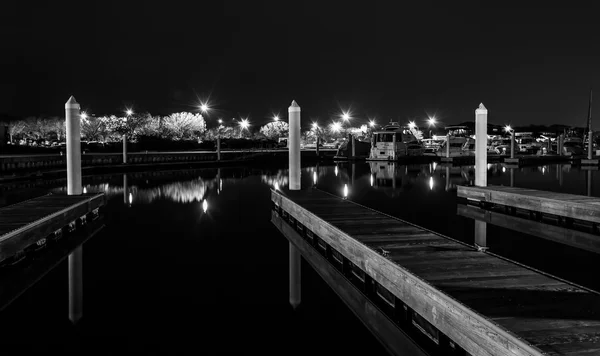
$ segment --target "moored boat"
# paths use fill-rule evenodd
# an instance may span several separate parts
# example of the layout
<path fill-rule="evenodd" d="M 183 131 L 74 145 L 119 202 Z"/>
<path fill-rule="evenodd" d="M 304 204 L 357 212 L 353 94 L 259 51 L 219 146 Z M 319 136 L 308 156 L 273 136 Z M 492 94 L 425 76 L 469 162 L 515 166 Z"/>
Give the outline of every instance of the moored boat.
<path fill-rule="evenodd" d="M 369 156 L 366 160 L 379 161 L 394 161 L 401 157 L 416 156 L 422 156 L 424 152 L 424 148 L 408 126 L 402 126 L 395 122 L 391 122 L 380 130 L 373 132 L 371 147 Z"/>

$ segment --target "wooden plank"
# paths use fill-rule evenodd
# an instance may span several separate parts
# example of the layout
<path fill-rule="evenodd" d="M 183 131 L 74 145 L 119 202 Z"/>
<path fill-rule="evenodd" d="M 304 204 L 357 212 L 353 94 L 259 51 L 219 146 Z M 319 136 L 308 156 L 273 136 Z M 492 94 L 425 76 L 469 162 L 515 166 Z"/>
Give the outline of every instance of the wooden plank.
<path fill-rule="evenodd" d="M 535 191 L 536 192 L 524 192 L 520 195 L 517 190 L 509 192 L 497 189 L 497 186 L 479 187 L 473 187 L 459 186 L 457 192 L 457 196 L 460 197 L 498 204 L 550 214 L 582 220 L 591 222 L 600 223 L 600 205 L 596 204 L 596 200 L 590 203 L 585 202 L 569 201 L 569 199 L 574 197 L 581 199 L 586 197 L 573 195 Z"/>

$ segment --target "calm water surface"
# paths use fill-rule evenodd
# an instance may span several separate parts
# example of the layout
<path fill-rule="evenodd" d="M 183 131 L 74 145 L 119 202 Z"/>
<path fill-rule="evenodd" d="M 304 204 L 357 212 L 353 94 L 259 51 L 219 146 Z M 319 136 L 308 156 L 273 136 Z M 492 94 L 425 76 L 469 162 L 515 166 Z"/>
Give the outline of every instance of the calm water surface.
<path fill-rule="evenodd" d="M 21 354 L 27 352 L 119 353 L 270 354 L 385 354 L 384 350 L 307 263 L 302 266 L 302 305 L 294 311 L 288 303 L 288 242 L 270 223 L 270 188 L 276 184 L 284 188 L 288 182 L 286 168 L 238 168 L 139 173 L 88 177 L 83 178 L 86 192 L 101 191 L 108 195 L 105 230 L 84 245 L 84 317 L 78 326 L 72 326 L 67 317 L 68 291 L 66 262 L 60 265 L 2 313 L 3 353 Z M 474 221 L 457 215 L 456 185 L 469 183 L 474 177 L 472 167 L 444 167 L 434 164 L 407 166 L 384 163 L 346 163 L 303 168 L 303 187 L 311 187 L 315 174 L 319 188 L 341 196 L 346 183 L 349 188 L 349 199 L 470 244 L 474 242 Z M 488 224 L 487 243 L 491 251 L 595 289 L 600 288 L 591 271 L 600 267 L 595 254 Z M 587 173 L 568 166 L 547 165 L 513 170 L 513 186 L 587 195 Z M 0 205 L 9 204 L 50 191 L 64 191 L 64 181 L 47 181 L 32 187 L 15 186 L 0 192 Z M 511 181 L 510 169 L 500 165 L 489 165 L 487 183 L 509 185 Z M 593 174 L 591 194 L 597 197 L 600 187 Z"/>

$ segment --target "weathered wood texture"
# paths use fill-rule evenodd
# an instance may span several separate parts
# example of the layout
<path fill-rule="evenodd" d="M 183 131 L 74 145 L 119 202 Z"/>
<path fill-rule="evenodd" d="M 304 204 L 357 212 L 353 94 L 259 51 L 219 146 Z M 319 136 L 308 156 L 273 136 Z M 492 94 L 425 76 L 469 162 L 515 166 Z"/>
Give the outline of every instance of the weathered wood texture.
<path fill-rule="evenodd" d="M 457 190 L 457 196 L 462 198 L 523 209 L 570 218 L 596 223 L 600 223 L 600 198 L 591 197 L 530 189 L 501 186 L 475 187 L 473 186 L 459 186 Z"/>
<path fill-rule="evenodd" d="M 419 347 L 403 332 L 381 311 L 370 302 L 367 297 L 358 290 L 320 254 L 303 239 L 293 228 L 274 212 L 272 212 L 272 222 L 282 233 L 291 242 L 297 247 L 304 258 L 326 282 L 391 354 L 396 355 L 427 355 L 424 351 Z"/>
<path fill-rule="evenodd" d="M 552 225 L 519 217 L 491 211 L 472 206 L 461 204 L 457 204 L 457 213 L 458 215 L 481 221 L 515 231 L 538 237 L 595 253 L 600 253 L 600 236 L 598 235 Z"/>
<path fill-rule="evenodd" d="M 104 193 L 98 194 L 70 195 L 49 194 L 12 205 L 0 208 L 0 261 L 13 255 L 17 252 L 67 225 L 77 219 L 104 205 L 105 201 Z"/>
<path fill-rule="evenodd" d="M 600 296 L 502 259 L 489 255 L 445 237 L 315 189 L 304 191 L 272 192 L 272 201 L 373 278 L 465 350 L 474 355 L 571 355 L 600 353 Z M 339 215 L 344 208 L 351 217 L 344 220 Z"/>

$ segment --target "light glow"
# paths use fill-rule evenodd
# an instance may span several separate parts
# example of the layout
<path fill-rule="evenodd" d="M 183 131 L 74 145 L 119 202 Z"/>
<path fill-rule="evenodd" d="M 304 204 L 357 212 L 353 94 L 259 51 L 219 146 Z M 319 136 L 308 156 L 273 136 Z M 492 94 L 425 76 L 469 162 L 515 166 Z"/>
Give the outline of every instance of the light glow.
<path fill-rule="evenodd" d="M 374 180 L 373 175 L 370 175 L 370 182 L 371 188 L 374 184 Z"/>
<path fill-rule="evenodd" d="M 280 119 L 278 115 L 275 115 L 273 118 L 274 121 L 279 121 Z"/>
<path fill-rule="evenodd" d="M 432 117 L 428 119 L 428 124 L 431 126 L 435 125 L 437 123 L 437 119 L 436 121 L 435 117 Z"/>
<path fill-rule="evenodd" d="M 338 174 L 338 168 L 336 165 L 334 171 L 336 177 Z"/>
<path fill-rule="evenodd" d="M 347 184 L 344 184 L 344 198 L 347 198 L 348 196 L 348 188 Z"/>
<path fill-rule="evenodd" d="M 506 125 L 504 129 L 506 133 L 507 132 L 511 132 L 512 130 L 512 129 L 510 125 Z"/>
<path fill-rule="evenodd" d="M 349 121 L 351 117 L 350 116 L 347 112 L 344 112 L 341 116 L 341 118 L 345 121 Z"/>
<path fill-rule="evenodd" d="M 239 124 L 242 129 L 242 130 L 247 129 L 250 125 L 249 120 L 247 119 L 242 119 Z"/>
<path fill-rule="evenodd" d="M 206 103 L 202 103 L 200 106 L 201 111 L 203 112 L 207 112 L 209 109 L 208 105 Z"/>
<path fill-rule="evenodd" d="M 279 185 L 276 181 L 274 184 L 274 188 L 276 191 L 279 190 Z"/>
<path fill-rule="evenodd" d="M 371 120 L 369 123 L 370 127 L 375 127 L 376 124 L 374 120 Z"/>
<path fill-rule="evenodd" d="M 132 204 L 133 198 L 132 193 L 129 193 L 129 200 L 128 198 L 129 204 Z"/>
<path fill-rule="evenodd" d="M 206 199 L 204 199 L 202 205 L 203 212 L 206 213 L 208 209 L 208 203 Z"/>
<path fill-rule="evenodd" d="M 126 110 L 126 115 L 129 116 L 133 115 L 133 110 L 129 109 Z"/>
<path fill-rule="evenodd" d="M 87 115 L 85 111 L 82 111 L 80 115 L 81 119 L 85 119 L 83 120 L 87 119 L 88 116 Z"/>
<path fill-rule="evenodd" d="M 330 125 L 330 127 L 332 132 L 336 133 L 340 132 L 340 131 L 342 127 L 341 123 L 337 122 L 335 122 Z"/>
<path fill-rule="evenodd" d="M 434 183 L 433 176 L 431 176 L 429 180 L 429 184 L 430 190 L 433 190 Z"/>
<path fill-rule="evenodd" d="M 315 172 L 313 172 L 313 182 L 315 186 L 317 183 L 317 173 Z"/>

